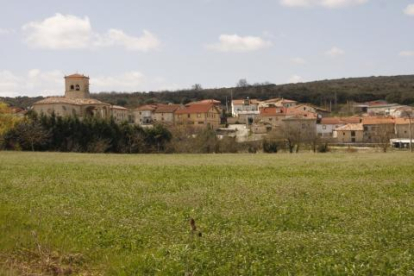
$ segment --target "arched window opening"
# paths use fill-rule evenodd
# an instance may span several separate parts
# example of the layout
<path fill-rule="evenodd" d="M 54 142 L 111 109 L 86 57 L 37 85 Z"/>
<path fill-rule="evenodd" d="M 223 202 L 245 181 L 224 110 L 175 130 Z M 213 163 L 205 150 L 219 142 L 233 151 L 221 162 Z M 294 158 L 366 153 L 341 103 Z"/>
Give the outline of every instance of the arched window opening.
<path fill-rule="evenodd" d="M 79 91 L 80 89 L 80 87 L 77 83 L 76 85 L 76 91 Z"/>
<path fill-rule="evenodd" d="M 70 88 L 70 90 L 74 90 L 74 85 L 71 85 Z"/>

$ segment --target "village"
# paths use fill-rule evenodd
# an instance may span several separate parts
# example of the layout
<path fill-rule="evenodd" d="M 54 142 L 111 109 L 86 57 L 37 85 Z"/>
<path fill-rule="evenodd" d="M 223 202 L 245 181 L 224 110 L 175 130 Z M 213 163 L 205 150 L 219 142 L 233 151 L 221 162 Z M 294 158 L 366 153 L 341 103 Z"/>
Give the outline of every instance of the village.
<path fill-rule="evenodd" d="M 226 136 L 235 137 L 238 142 L 261 140 L 269 136 L 280 139 L 294 139 L 303 142 L 319 140 L 332 144 L 357 146 L 390 145 L 397 148 L 409 148 L 411 143 L 414 125 L 413 107 L 379 100 L 363 103 L 353 103 L 349 105 L 349 116 L 343 116 L 333 115 L 330 110 L 309 104 L 282 98 L 275 98 L 266 100 L 250 99 L 230 99 L 230 106 L 214 99 L 209 99 L 183 104 L 161 103 L 148 104 L 130 109 L 120 106 L 108 104 L 91 98 L 89 91 L 89 77 L 78 74 L 74 74 L 65 77 L 65 97 L 49 97 L 33 104 L 33 110 L 40 114 L 62 116 L 76 116 L 81 119 L 88 116 L 92 116 L 100 118 L 112 118 L 118 123 L 126 122 L 148 128 L 158 124 L 168 127 L 185 127 L 197 129 L 207 128 L 215 130 L 219 138 Z"/>

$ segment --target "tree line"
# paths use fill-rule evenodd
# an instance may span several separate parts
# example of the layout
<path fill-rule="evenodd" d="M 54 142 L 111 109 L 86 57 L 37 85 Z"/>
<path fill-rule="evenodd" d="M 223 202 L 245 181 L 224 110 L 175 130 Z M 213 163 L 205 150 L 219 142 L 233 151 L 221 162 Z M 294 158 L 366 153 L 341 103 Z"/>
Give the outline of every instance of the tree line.
<path fill-rule="evenodd" d="M 406 76 L 382 77 L 355 78 L 317 81 L 313 82 L 293 84 L 278 85 L 267 83 L 257 84 L 249 84 L 247 80 L 243 79 L 238 82 L 236 87 L 230 88 L 225 88 L 203 89 L 200 84 L 195 84 L 191 88 L 174 91 L 144 92 L 125 93 L 109 92 L 103 92 L 96 94 L 92 94 L 92 97 L 102 101 L 117 105 L 133 108 L 143 104 L 158 103 L 168 103 L 185 104 L 189 102 L 212 98 L 219 100 L 224 105 L 230 102 L 231 97 L 236 98 L 256 98 L 260 100 L 264 100 L 277 97 L 282 97 L 298 101 L 304 103 L 309 103 L 323 107 L 332 106 L 333 110 L 339 110 L 340 106 L 348 101 L 363 102 L 381 99 L 402 104 L 414 105 L 414 75 Z M 15 98 L 5 98 L 2 100 L 13 106 L 26 108 L 42 98 L 40 97 L 33 98 L 27 97 L 17 97 Z"/>

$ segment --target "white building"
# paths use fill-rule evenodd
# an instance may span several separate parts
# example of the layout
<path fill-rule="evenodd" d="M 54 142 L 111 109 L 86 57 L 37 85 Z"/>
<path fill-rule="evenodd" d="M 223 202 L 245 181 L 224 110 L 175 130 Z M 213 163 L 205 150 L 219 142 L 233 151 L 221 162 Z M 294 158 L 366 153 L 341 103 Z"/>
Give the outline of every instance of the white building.
<path fill-rule="evenodd" d="M 256 114 L 257 116 L 259 109 L 259 101 L 255 99 L 251 99 L 247 98 L 248 99 L 243 99 L 233 100 L 231 104 L 232 114 L 233 117 L 238 117 L 239 113 L 243 113 L 245 115 L 252 114 Z"/>

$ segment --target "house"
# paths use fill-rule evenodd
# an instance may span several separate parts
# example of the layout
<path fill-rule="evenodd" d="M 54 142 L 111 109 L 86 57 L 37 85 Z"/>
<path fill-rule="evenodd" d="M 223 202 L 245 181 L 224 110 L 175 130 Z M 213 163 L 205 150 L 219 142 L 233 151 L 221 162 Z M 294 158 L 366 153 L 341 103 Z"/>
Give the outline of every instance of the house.
<path fill-rule="evenodd" d="M 147 104 L 149 105 L 145 105 L 135 108 L 133 111 L 134 123 L 140 125 L 150 125 L 153 123 L 154 111 L 156 110 L 157 106 L 158 105 L 152 104 Z"/>
<path fill-rule="evenodd" d="M 321 118 L 320 122 L 316 125 L 316 129 L 318 136 L 323 137 L 330 138 L 328 137 L 333 137 L 333 134 L 336 129 L 347 124 L 356 124 L 361 122 L 362 118 L 360 117 L 355 116 L 351 117 L 325 117 Z"/>
<path fill-rule="evenodd" d="M 394 119 L 390 117 L 377 117 L 369 116 L 367 117 L 363 117 L 362 121 L 364 132 L 364 137 L 363 141 L 366 143 L 384 143 L 385 141 L 395 137 Z"/>
<path fill-rule="evenodd" d="M 411 118 L 411 123 L 409 118 L 395 118 L 395 133 L 397 138 L 410 138 L 410 127 L 411 129 L 411 138 L 414 138 L 414 118 Z"/>
<path fill-rule="evenodd" d="M 194 104 L 185 105 L 185 108 L 177 109 L 174 114 L 175 125 L 181 125 L 197 127 L 208 127 L 214 129 L 219 128 L 221 121 L 221 110 L 214 103 Z"/>
<path fill-rule="evenodd" d="M 247 113 L 257 114 L 259 110 L 259 101 L 255 99 L 251 99 L 247 98 L 248 99 L 240 99 L 232 100 L 231 105 L 232 116 L 237 118 L 240 113 L 246 114 Z"/>
<path fill-rule="evenodd" d="M 115 121 L 115 122 L 119 123 L 126 122 L 124 121 L 129 122 L 129 111 L 127 108 L 120 106 L 115 105 L 111 106 L 111 112 L 112 116 Z"/>
<path fill-rule="evenodd" d="M 259 122 L 265 126 L 268 131 L 278 131 L 282 132 L 288 128 L 291 130 L 295 129 L 299 133 L 306 133 L 306 135 L 314 135 L 316 130 L 316 126 L 317 114 L 310 112 L 303 111 L 299 109 L 290 108 L 286 108 L 282 106 L 266 107 L 260 109 Z M 256 129 L 262 131 L 263 131 L 263 128 L 259 128 L 256 124 L 252 130 L 254 133 Z"/>
<path fill-rule="evenodd" d="M 73 74 L 64 77 L 65 81 L 65 94 L 62 98 L 61 96 L 49 97 L 34 103 L 32 108 L 35 112 L 49 116 L 54 113 L 57 116 L 76 116 L 80 119 L 88 117 L 96 117 L 106 119 L 110 118 L 112 110 L 110 104 L 102 102 L 98 100 L 90 98 L 89 85 L 89 77 L 78 74 Z"/>
<path fill-rule="evenodd" d="M 280 107 L 289 108 L 297 105 L 297 101 L 287 99 L 279 98 L 273 98 L 275 99 L 270 99 L 259 103 L 259 108 L 270 107 Z"/>
<path fill-rule="evenodd" d="M 363 142 L 364 134 L 364 129 L 362 123 L 350 123 L 339 127 L 334 130 L 333 137 L 337 139 L 337 142 L 342 143 L 359 143 Z"/>
<path fill-rule="evenodd" d="M 169 105 L 163 104 L 159 104 L 161 105 L 157 105 L 157 106 L 153 113 L 153 119 L 154 123 L 158 123 L 168 125 L 173 125 L 175 122 L 175 118 L 174 114 L 176 110 L 178 110 L 181 106 L 177 104 L 167 104 Z"/>
<path fill-rule="evenodd" d="M 414 108 L 410 106 L 402 105 L 397 107 L 396 107 L 390 110 L 390 116 L 397 118 L 407 117 L 407 114 L 412 114 L 409 116 L 414 117 Z"/>

